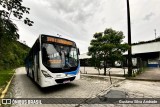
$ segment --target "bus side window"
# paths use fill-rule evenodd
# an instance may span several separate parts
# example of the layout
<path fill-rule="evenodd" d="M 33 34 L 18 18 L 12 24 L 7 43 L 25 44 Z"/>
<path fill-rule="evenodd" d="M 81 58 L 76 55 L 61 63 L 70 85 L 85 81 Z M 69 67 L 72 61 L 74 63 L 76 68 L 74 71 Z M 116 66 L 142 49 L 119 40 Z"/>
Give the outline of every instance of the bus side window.
<path fill-rule="evenodd" d="M 40 49 L 40 44 L 38 40 L 37 42 L 37 50 L 39 53 Z"/>
<path fill-rule="evenodd" d="M 48 58 L 47 51 L 45 47 L 43 47 L 42 50 L 42 58 L 45 63 L 46 64 L 47 64 Z"/>
<path fill-rule="evenodd" d="M 40 51 L 40 44 L 38 40 L 37 39 L 35 47 L 36 51 L 36 53 Z"/>

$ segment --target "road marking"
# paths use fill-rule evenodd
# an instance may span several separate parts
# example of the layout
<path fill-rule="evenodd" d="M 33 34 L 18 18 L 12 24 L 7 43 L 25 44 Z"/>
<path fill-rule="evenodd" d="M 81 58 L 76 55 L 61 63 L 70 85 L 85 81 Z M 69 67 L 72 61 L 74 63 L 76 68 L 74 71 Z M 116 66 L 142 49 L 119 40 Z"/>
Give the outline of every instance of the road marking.
<path fill-rule="evenodd" d="M 9 87 L 13 78 L 15 74 L 16 73 L 14 73 L 7 85 L 4 90 L 3 90 L 1 95 L 0 98 L 3 99 L 8 90 Z"/>

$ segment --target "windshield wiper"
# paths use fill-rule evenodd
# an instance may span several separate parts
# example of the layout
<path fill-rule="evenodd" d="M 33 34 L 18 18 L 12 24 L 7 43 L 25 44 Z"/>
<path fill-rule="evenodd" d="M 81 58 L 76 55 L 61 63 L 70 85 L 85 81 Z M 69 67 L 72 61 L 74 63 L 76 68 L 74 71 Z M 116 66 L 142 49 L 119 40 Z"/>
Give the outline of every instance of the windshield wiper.
<path fill-rule="evenodd" d="M 66 62 L 66 64 L 70 67 L 72 67 L 70 63 Z"/>

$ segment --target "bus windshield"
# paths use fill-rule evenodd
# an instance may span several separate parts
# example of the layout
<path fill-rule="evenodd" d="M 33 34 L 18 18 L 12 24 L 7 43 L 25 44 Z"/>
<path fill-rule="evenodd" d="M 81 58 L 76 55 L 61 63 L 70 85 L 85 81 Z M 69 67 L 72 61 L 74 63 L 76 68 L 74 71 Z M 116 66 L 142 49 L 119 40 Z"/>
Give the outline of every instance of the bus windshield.
<path fill-rule="evenodd" d="M 50 43 L 43 43 L 42 46 L 42 60 L 44 65 L 51 68 L 62 68 L 67 69 L 71 67 L 75 67 L 78 66 L 78 56 L 77 49 L 75 47 L 62 45 L 58 44 Z"/>

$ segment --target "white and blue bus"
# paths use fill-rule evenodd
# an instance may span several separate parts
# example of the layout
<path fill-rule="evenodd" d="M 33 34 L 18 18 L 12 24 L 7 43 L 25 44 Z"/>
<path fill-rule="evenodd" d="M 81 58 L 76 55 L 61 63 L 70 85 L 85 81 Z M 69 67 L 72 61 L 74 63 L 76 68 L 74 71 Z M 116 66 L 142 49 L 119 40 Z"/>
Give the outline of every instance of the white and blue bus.
<path fill-rule="evenodd" d="M 80 79 L 80 74 L 79 67 L 80 69 L 79 54 L 80 54 L 75 42 L 70 40 L 58 37 L 47 35 L 41 34 L 43 35 L 40 35 L 31 49 L 25 60 L 26 69 L 27 73 L 27 76 L 31 77 L 34 81 L 42 87 L 47 87 L 55 85 L 60 84 L 68 83 L 74 80 Z"/>

